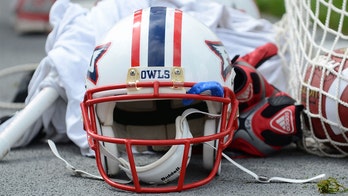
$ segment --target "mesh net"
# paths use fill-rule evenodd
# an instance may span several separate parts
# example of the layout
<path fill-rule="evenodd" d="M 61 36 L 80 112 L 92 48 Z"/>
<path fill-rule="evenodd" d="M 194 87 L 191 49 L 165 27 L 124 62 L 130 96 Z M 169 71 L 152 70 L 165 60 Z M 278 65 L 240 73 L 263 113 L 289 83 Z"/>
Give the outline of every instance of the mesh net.
<path fill-rule="evenodd" d="M 309 152 L 324 156 L 340 157 L 344 157 L 348 155 L 348 138 L 346 132 L 348 129 L 348 100 L 348 62 L 346 62 L 347 52 L 346 48 L 348 43 L 348 23 L 347 0 L 303 0 L 299 1 L 285 0 L 286 13 L 280 21 L 274 25 L 279 27 L 279 39 L 278 39 L 280 55 L 284 56 L 285 69 L 289 72 L 290 76 L 289 87 L 288 91 L 297 101 L 305 105 L 303 120 L 304 137 L 300 144 L 300 146 Z"/>

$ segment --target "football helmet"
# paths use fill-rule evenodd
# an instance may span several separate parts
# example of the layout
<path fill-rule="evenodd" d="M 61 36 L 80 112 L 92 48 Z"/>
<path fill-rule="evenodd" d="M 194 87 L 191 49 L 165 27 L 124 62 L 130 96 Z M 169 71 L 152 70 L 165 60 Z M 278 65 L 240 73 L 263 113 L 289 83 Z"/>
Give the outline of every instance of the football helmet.
<path fill-rule="evenodd" d="M 238 102 L 232 90 L 235 75 L 233 67 L 228 55 L 223 45 L 216 35 L 207 27 L 189 15 L 177 9 L 161 7 L 152 7 L 136 11 L 134 14 L 120 21 L 108 32 L 103 41 L 96 46 L 91 61 L 86 81 L 86 92 L 84 100 L 81 104 L 84 126 L 88 136 L 89 145 L 95 152 L 97 167 L 104 180 L 112 186 L 120 189 L 137 192 L 169 192 L 185 190 L 206 184 L 210 181 L 220 172 L 222 152 L 232 140 L 233 132 L 237 127 Z M 196 169 L 197 164 L 188 169 L 196 154 L 199 165 L 209 172 L 201 178 L 190 181 L 185 177 L 192 170 Z"/>

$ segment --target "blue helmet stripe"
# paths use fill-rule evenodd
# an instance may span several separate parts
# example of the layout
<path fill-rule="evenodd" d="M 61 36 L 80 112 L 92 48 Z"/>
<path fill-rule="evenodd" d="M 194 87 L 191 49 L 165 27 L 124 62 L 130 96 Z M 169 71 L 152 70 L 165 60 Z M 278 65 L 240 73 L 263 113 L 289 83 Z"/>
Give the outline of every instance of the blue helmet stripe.
<path fill-rule="evenodd" d="M 148 42 L 148 66 L 164 66 L 165 54 L 165 38 L 166 8 L 162 7 L 152 7 L 150 11 L 149 33 Z"/>

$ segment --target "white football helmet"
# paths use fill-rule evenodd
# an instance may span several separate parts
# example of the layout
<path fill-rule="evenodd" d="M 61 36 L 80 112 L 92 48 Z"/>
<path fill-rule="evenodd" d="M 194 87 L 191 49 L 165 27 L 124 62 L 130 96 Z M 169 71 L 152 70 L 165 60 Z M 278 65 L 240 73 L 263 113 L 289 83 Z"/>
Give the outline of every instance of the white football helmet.
<path fill-rule="evenodd" d="M 138 192 L 168 192 L 185 190 L 208 183 L 220 170 L 221 154 L 231 141 L 237 125 L 238 102 L 233 92 L 234 70 L 222 43 L 210 29 L 192 17 L 176 9 L 161 7 L 152 7 L 137 11 L 132 15 L 117 23 L 107 34 L 103 42 L 99 44 L 95 49 L 87 76 L 86 85 L 87 89 L 84 100 L 81 104 L 84 123 L 84 127 L 87 132 L 90 146 L 96 153 L 96 162 L 101 175 L 108 184 L 120 189 Z M 186 170 L 196 153 L 200 155 L 201 160 L 199 165 L 208 170 L 207 174 L 204 178 L 190 182 L 185 177 L 190 171 Z"/>

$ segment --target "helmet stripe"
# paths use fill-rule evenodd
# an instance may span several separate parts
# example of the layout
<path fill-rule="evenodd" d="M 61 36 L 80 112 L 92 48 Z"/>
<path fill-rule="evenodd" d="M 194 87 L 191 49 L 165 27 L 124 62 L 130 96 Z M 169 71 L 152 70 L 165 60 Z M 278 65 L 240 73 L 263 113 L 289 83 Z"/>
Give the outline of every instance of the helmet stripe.
<path fill-rule="evenodd" d="M 132 41 L 131 66 L 134 67 L 143 64 L 149 66 L 181 66 L 181 58 L 182 26 L 182 11 L 178 10 L 170 9 L 163 7 L 151 7 L 148 13 L 141 10 L 135 12 L 133 20 Z"/>
<path fill-rule="evenodd" d="M 140 43 L 141 29 L 142 11 L 143 10 L 139 10 L 134 13 L 133 26 L 133 33 L 132 46 L 131 61 L 131 65 L 132 67 L 141 65 L 140 64 Z"/>
<path fill-rule="evenodd" d="M 177 66 L 180 67 L 181 65 L 181 41 L 182 23 L 182 12 L 178 10 L 175 10 L 174 17 L 174 37 L 173 56 L 173 66 Z"/>
<path fill-rule="evenodd" d="M 149 26 L 148 49 L 148 66 L 164 66 L 165 50 L 165 38 L 166 8 L 162 7 L 152 7 L 150 10 Z"/>

